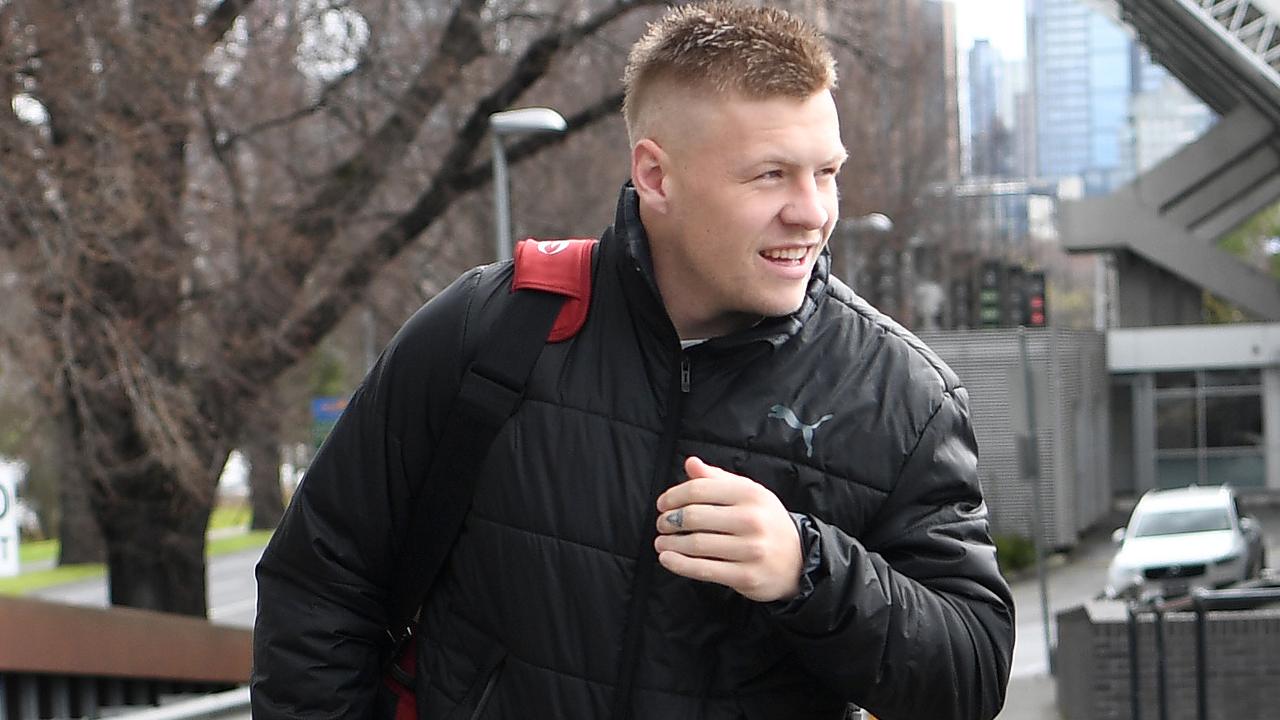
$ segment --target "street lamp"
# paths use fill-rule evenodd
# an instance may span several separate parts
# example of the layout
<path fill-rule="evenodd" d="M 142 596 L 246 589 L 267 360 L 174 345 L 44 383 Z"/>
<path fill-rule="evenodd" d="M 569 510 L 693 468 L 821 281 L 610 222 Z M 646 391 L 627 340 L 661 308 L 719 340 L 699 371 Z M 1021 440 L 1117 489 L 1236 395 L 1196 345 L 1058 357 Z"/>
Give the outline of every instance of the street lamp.
<path fill-rule="evenodd" d="M 865 234 L 885 234 L 894 230 L 894 223 L 886 214 L 876 212 L 857 217 L 842 218 L 838 221 L 837 228 L 848 241 L 844 263 L 844 279 L 859 292 L 863 292 L 859 276 L 861 272 L 862 263 L 858 258 L 858 240 Z"/>
<path fill-rule="evenodd" d="M 491 114 L 489 118 L 492 148 L 496 254 L 499 261 L 511 259 L 512 246 L 508 171 L 502 136 L 544 132 L 563 132 L 567 126 L 565 119 L 553 109 L 540 107 L 509 110 Z"/>

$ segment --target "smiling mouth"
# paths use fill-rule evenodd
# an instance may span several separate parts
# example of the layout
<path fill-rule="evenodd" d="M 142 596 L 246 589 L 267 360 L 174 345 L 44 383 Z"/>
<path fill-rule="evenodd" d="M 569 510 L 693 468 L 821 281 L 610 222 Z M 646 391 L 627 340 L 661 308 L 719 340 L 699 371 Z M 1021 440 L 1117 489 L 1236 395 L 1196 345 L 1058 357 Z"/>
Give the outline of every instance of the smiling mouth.
<path fill-rule="evenodd" d="M 766 260 L 771 262 L 792 265 L 797 265 L 802 264 L 809 253 L 810 248 L 806 247 L 795 247 L 791 248 L 781 248 L 762 251 L 758 254 Z"/>

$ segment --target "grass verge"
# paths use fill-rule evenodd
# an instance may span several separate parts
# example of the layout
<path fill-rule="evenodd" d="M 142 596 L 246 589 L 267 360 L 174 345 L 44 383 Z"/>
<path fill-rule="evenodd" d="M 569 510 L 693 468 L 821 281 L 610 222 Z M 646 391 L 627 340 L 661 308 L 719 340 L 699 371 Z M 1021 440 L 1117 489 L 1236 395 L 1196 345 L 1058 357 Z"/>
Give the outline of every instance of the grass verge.
<path fill-rule="evenodd" d="M 19 559 L 20 563 L 44 562 L 56 559 L 60 548 L 59 541 L 55 539 L 36 541 L 23 541 L 19 546 Z"/>
<path fill-rule="evenodd" d="M 24 595 L 42 589 L 62 584 L 104 576 L 106 567 L 102 564 L 76 564 L 28 572 L 12 577 L 0 578 L 0 595 Z M 210 558 L 235 552 L 263 547 L 270 539 L 272 531 L 264 530 L 222 537 L 209 541 L 206 548 L 206 557 Z M 56 540 L 24 544 L 20 549 L 20 557 L 23 562 L 33 562 L 56 558 L 58 549 Z M 33 556 L 28 558 L 28 551 Z"/>

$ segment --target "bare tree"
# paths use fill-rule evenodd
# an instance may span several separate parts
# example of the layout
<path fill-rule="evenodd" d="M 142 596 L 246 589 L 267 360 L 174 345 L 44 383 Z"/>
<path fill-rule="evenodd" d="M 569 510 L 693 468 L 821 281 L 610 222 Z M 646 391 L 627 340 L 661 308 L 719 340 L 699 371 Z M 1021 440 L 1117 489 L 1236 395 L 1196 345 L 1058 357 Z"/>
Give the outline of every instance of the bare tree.
<path fill-rule="evenodd" d="M 838 235 L 833 242 L 833 253 L 857 255 L 857 263 L 837 262 L 837 267 L 859 267 L 857 276 L 844 277 L 860 295 L 907 326 L 914 325 L 913 278 L 940 254 L 952 252 L 947 237 L 938 231 L 944 226 L 946 207 L 937 201 L 937 191 L 951 179 L 957 159 L 955 118 L 946 101 L 951 91 L 946 73 L 946 37 L 939 4 L 915 0 L 894 0 L 890 2 L 833 4 L 826 8 L 828 31 L 834 42 L 842 78 L 836 96 L 841 113 L 842 129 L 850 157 L 841 178 L 842 214 L 850 218 L 877 211 L 893 218 L 892 232 Z"/>
<path fill-rule="evenodd" d="M 0 248 L 36 305 L 38 336 L 53 362 L 30 369 L 46 374 L 54 407 L 65 408 L 77 464 L 92 481 L 91 503 L 106 538 L 112 603 L 205 615 L 204 537 L 215 486 L 226 457 L 269 389 L 368 296 L 388 268 L 412 253 L 474 259 L 474 242 L 437 233 L 461 200 L 490 179 L 486 158 L 478 156 L 489 114 L 555 86 L 559 66 L 573 63 L 587 41 L 636 30 L 621 20 L 651 0 L 550 1 L 541 3 L 278 0 L 144 0 L 86 3 L 13 0 L 0 6 Z M 569 106 L 567 136 L 536 136 L 514 143 L 509 156 L 516 163 L 613 114 L 619 101 L 612 77 Z"/>

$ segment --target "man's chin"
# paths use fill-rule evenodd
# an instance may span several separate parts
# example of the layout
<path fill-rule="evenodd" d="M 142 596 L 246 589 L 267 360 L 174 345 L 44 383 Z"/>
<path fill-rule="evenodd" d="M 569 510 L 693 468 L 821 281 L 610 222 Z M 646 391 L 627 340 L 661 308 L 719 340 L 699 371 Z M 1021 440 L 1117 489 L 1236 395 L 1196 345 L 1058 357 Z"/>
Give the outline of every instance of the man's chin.
<path fill-rule="evenodd" d="M 790 315 L 796 312 L 802 307 L 805 297 L 803 293 L 799 293 L 795 297 L 779 298 L 761 306 L 756 314 L 768 317 L 781 317 Z"/>

